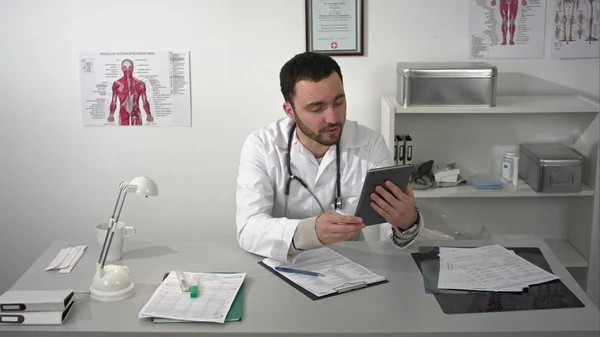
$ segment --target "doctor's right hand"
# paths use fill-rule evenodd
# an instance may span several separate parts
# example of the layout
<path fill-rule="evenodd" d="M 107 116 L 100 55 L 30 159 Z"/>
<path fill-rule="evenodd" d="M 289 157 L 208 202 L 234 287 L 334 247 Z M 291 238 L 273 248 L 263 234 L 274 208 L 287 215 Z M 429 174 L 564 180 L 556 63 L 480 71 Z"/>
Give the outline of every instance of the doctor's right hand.
<path fill-rule="evenodd" d="M 344 241 L 352 237 L 361 231 L 365 226 L 361 217 L 347 216 L 334 212 L 329 212 L 319 216 L 316 220 L 315 228 L 317 236 L 323 245 L 328 245 Z"/>

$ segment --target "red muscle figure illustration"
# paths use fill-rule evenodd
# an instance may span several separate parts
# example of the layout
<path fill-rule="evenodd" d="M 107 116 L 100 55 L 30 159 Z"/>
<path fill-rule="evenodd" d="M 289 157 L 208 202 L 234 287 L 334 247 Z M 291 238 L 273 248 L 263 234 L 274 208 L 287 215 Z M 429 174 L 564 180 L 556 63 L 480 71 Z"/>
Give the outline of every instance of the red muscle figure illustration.
<path fill-rule="evenodd" d="M 514 33 L 516 28 L 515 21 L 517 15 L 519 2 L 518 0 L 500 0 L 500 13 L 502 20 L 502 24 L 501 28 L 502 30 L 503 40 L 502 45 L 507 45 L 507 30 L 510 34 L 510 39 L 509 44 L 514 46 Z M 496 0 L 491 0 L 491 6 L 496 6 Z M 527 4 L 526 0 L 522 0 L 522 6 L 526 6 Z"/>
<path fill-rule="evenodd" d="M 123 72 L 123 77 L 114 82 L 112 88 L 112 98 L 110 106 L 110 114 L 107 120 L 112 123 L 114 120 L 114 116 L 117 106 L 117 98 L 120 103 L 119 110 L 121 125 L 142 125 L 139 103 L 140 96 L 143 103 L 143 107 L 147 115 L 146 121 L 153 122 L 153 117 L 150 110 L 150 104 L 148 101 L 146 93 L 146 87 L 144 82 L 132 76 L 134 68 L 133 62 L 127 58 L 121 62 L 121 68 Z"/>

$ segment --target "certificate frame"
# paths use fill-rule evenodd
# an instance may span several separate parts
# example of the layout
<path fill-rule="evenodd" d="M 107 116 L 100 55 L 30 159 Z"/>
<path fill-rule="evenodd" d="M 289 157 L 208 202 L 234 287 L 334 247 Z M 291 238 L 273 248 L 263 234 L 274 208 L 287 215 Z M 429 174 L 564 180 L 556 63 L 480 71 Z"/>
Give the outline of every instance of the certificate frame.
<path fill-rule="evenodd" d="M 364 0 L 348 0 L 343 2 L 344 8 L 334 8 L 330 6 L 329 11 L 325 12 L 323 7 L 327 5 L 331 1 L 317 0 L 305 0 L 305 19 L 306 51 L 315 52 L 333 56 L 360 56 L 364 55 Z M 344 11 L 337 22 L 337 30 L 332 25 L 326 26 L 331 23 L 336 24 L 335 19 L 327 23 L 323 24 L 324 21 L 314 19 L 320 15 L 327 17 L 328 15 L 341 13 L 335 9 Z M 322 31 L 315 33 L 320 28 L 329 28 L 327 32 Z"/>

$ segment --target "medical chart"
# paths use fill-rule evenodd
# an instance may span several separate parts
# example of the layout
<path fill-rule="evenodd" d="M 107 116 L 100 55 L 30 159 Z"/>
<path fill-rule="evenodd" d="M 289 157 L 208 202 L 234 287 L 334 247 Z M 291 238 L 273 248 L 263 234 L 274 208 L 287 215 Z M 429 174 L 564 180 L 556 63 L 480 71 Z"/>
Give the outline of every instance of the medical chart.
<path fill-rule="evenodd" d="M 467 249 L 457 249 L 440 251 L 440 276 L 438 280 L 438 288 L 495 291 L 521 291 L 532 285 L 540 284 L 560 278 L 546 271 L 509 250 L 499 245 L 491 245 L 482 247 Z M 452 270 L 452 272 L 445 271 L 442 275 L 442 269 Z"/>
<path fill-rule="evenodd" d="M 469 0 L 469 54 L 471 59 L 516 58 L 544 58 L 545 32 L 546 0 Z"/>
<path fill-rule="evenodd" d="M 596 58 L 600 57 L 600 45 L 598 40 L 600 33 L 600 0 L 552 0 L 552 14 L 550 20 L 552 35 L 551 58 Z"/>
<path fill-rule="evenodd" d="M 107 51 L 105 52 L 85 52 L 80 54 L 79 67 L 82 118 L 84 126 L 103 126 L 107 127 L 124 126 L 191 126 L 190 64 L 188 51 Z"/>
<path fill-rule="evenodd" d="M 350 288 L 357 285 L 368 285 L 374 283 L 385 281 L 385 277 L 379 275 L 356 263 L 328 247 L 320 248 L 302 252 L 292 263 L 284 263 L 273 259 L 267 258 L 261 261 L 266 265 L 272 268 L 279 267 L 285 267 L 316 272 L 325 276 L 313 276 L 300 274 L 279 272 L 293 282 L 315 295 L 319 297 L 340 291 Z"/>
<path fill-rule="evenodd" d="M 203 322 L 224 323 L 227 315 L 239 290 L 245 279 L 246 273 L 223 274 L 207 273 L 185 273 L 191 285 L 198 285 L 198 297 L 192 298 L 189 293 L 182 290 L 175 272 L 170 272 L 168 276 L 160 285 L 149 300 L 140 311 L 139 318 L 150 318 L 154 317 L 188 321 Z"/>

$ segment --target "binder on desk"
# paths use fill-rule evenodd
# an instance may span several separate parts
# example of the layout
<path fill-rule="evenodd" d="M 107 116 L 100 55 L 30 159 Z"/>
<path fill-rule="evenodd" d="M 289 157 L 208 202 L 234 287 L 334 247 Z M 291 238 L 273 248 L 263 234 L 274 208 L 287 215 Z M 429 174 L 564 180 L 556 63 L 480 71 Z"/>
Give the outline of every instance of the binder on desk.
<path fill-rule="evenodd" d="M 243 309 L 243 296 L 244 298 L 243 283 L 239 289 L 237 294 L 225 319 L 225 322 L 238 321 L 242 321 Z M 150 320 L 155 323 L 193 323 L 190 321 L 178 320 L 156 317 L 154 317 Z M 167 278 L 169 274 L 169 271 L 163 275 L 163 280 Z M 230 272 L 228 272 L 222 272 L 226 274 Z"/>
<path fill-rule="evenodd" d="M 60 325 L 65 321 L 74 305 L 74 301 L 72 299 L 62 311 L 24 311 L 0 312 L 0 326 L 5 325 Z"/>
<path fill-rule="evenodd" d="M 298 256 L 292 264 L 288 264 L 268 258 L 258 262 L 262 266 L 308 297 L 313 300 L 317 300 L 372 286 L 383 284 L 389 282 L 385 277 L 374 273 L 362 266 L 352 261 L 328 247 L 320 248 L 303 252 Z M 275 267 L 284 267 L 304 270 L 308 270 L 322 274 L 319 276 L 314 276 L 303 274 L 278 271 Z M 318 277 L 320 282 L 314 282 L 314 277 Z M 348 271 L 353 271 L 350 276 Z"/>
<path fill-rule="evenodd" d="M 74 295 L 73 289 L 65 289 L 63 290 L 35 290 L 25 291 L 9 290 L 0 296 L 0 313 L 5 312 L 22 312 L 45 311 L 61 311 L 65 310 L 71 301 Z"/>

